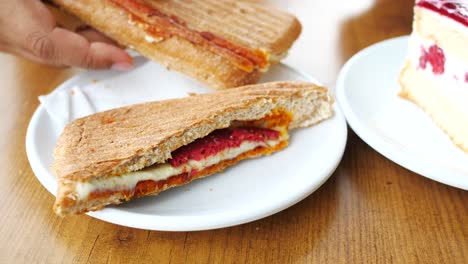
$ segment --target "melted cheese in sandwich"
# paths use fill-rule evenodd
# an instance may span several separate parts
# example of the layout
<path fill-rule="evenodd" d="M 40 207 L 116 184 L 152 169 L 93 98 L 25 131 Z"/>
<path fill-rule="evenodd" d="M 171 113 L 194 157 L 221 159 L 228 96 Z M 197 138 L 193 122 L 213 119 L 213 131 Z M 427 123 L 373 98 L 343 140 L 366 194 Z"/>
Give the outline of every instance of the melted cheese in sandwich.
<path fill-rule="evenodd" d="M 199 161 L 191 160 L 177 167 L 174 167 L 168 163 L 154 165 L 139 171 L 133 172 L 118 176 L 94 179 L 88 182 L 81 182 L 77 183 L 75 191 L 79 199 L 86 199 L 90 193 L 99 191 L 112 190 L 130 190 L 136 187 L 138 182 L 147 180 L 158 181 L 164 180 L 177 175 L 195 170 L 199 171 L 223 161 L 233 159 L 242 154 L 261 146 L 264 147 L 273 147 L 287 139 L 287 134 L 283 133 L 281 137 L 276 140 L 269 140 L 265 142 L 243 142 L 239 147 L 233 148 L 228 148 L 214 155 Z"/>

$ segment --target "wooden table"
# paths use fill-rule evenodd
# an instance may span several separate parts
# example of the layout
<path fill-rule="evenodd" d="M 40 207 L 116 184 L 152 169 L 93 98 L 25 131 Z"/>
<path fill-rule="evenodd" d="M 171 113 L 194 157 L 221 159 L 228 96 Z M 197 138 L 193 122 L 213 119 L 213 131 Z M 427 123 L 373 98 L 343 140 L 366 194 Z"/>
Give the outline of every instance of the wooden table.
<path fill-rule="evenodd" d="M 0 101 L 0 235 L 0 263 L 102 263 L 142 263 L 153 261 L 160 263 L 299 263 L 307 262 L 330 263 L 394 262 L 399 263 L 468 263 L 468 192 L 437 183 L 402 168 L 377 153 L 351 132 L 342 163 L 331 178 L 317 191 L 301 202 L 288 209 L 267 218 L 243 225 L 211 231 L 195 232 L 157 232 L 133 229 L 106 223 L 86 216 L 59 218 L 51 211 L 54 197 L 43 188 L 31 170 L 25 152 L 25 133 L 30 118 L 38 103 L 37 96 L 48 92 L 73 74 L 72 70 L 49 68 L 7 55 L 0 55 L 0 78 L 2 82 Z M 362 48 L 384 39 L 410 33 L 413 0 L 283 1 L 264 1 L 288 9 L 299 17 L 304 25 L 303 35 L 290 53 L 287 62 L 311 74 L 329 85 L 333 85 L 340 68 L 347 59 Z"/>

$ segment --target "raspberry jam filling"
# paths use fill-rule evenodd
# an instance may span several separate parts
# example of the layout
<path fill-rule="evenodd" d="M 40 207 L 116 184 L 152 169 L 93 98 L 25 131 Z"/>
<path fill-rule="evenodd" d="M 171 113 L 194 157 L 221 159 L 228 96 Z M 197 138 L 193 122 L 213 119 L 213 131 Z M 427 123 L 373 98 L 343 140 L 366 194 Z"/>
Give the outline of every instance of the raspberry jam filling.
<path fill-rule="evenodd" d="M 197 178 L 204 177 L 223 170 L 228 167 L 248 158 L 271 154 L 284 148 L 288 145 L 288 127 L 293 118 L 290 112 L 274 108 L 270 114 L 259 120 L 243 120 L 233 121 L 230 127 L 213 131 L 206 136 L 198 139 L 172 152 L 172 158 L 163 163 L 154 164 L 138 171 L 129 172 L 115 177 L 104 177 L 93 179 L 88 182 L 79 182 L 75 187 L 75 195 L 80 199 L 95 199 L 120 194 L 123 200 L 129 200 L 133 197 L 139 197 L 151 193 L 156 193 L 160 191 L 187 183 Z"/>
<path fill-rule="evenodd" d="M 444 73 L 445 69 L 445 56 L 443 51 L 440 47 L 436 45 L 431 45 L 427 51 L 422 45 L 421 48 L 421 55 L 419 59 L 419 67 L 422 69 L 426 69 L 428 63 L 430 64 L 432 68 L 432 72 L 436 75 L 440 75 Z"/>
<path fill-rule="evenodd" d="M 244 142 L 265 142 L 269 140 L 277 140 L 280 136 L 280 132 L 272 129 L 256 127 L 237 127 L 233 128 L 228 128 L 217 130 L 206 136 L 176 150 L 172 154 L 172 158 L 168 161 L 173 167 L 177 167 L 188 162 L 190 160 L 200 161 L 210 156 L 214 156 L 225 149 L 230 148 L 237 148 Z"/>
<path fill-rule="evenodd" d="M 450 18 L 461 23 L 466 26 L 468 26 L 468 0 L 419 0 L 416 5 L 433 11 Z"/>

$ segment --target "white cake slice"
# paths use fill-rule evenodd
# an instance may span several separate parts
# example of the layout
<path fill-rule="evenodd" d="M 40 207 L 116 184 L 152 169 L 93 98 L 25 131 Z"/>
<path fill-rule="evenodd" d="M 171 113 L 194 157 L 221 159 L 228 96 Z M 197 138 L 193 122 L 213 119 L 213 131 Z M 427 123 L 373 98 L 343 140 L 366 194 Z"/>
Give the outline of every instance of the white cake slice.
<path fill-rule="evenodd" d="M 410 38 L 407 58 L 399 79 L 401 87 L 400 96 L 414 102 L 426 111 L 432 118 L 450 137 L 455 144 L 468 153 L 468 0 L 416 0 L 415 11 L 412 34 Z"/>

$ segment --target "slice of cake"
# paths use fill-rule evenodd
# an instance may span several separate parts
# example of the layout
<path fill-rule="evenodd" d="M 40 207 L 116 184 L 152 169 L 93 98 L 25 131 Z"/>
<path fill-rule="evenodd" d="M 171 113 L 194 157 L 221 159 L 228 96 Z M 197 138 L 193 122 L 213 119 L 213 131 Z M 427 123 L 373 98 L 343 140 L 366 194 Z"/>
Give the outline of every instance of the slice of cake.
<path fill-rule="evenodd" d="M 455 144 L 468 153 L 468 0 L 417 0 L 414 12 L 413 32 L 410 38 L 407 58 L 399 79 L 401 87 L 400 96 L 414 102 L 426 111 L 432 118 L 450 137 Z"/>

